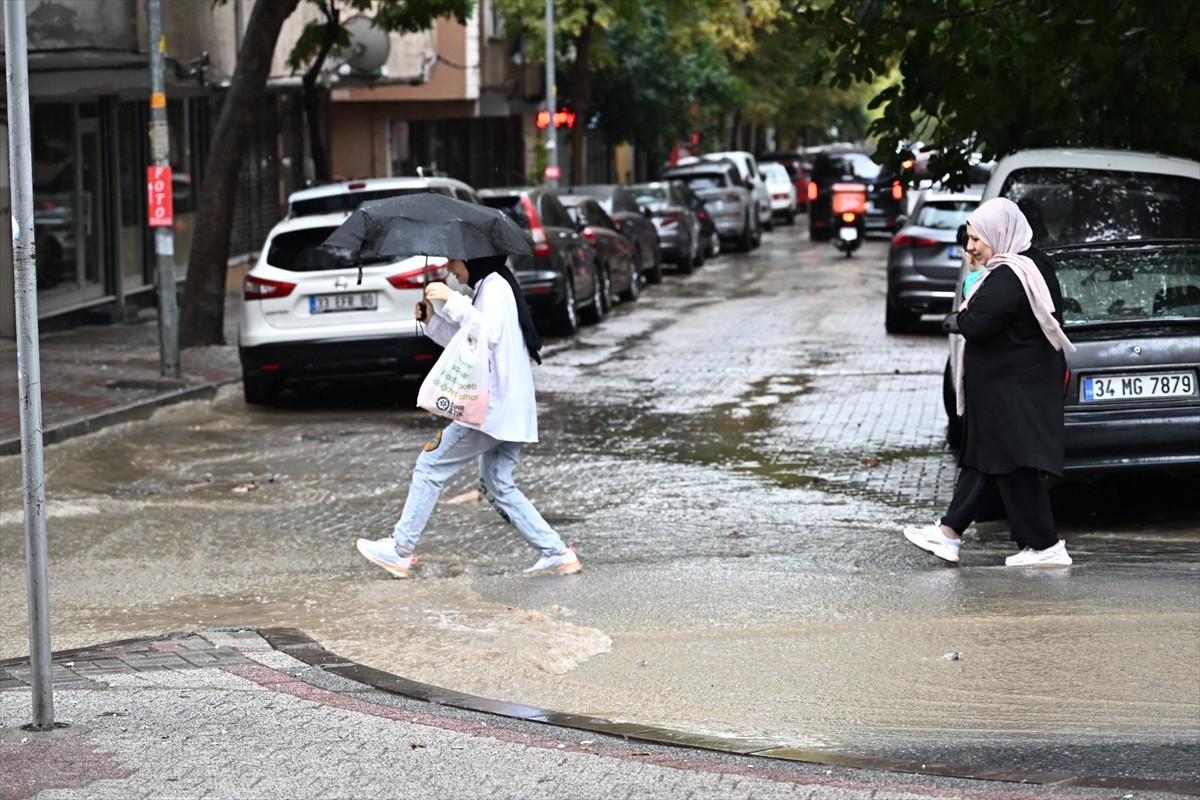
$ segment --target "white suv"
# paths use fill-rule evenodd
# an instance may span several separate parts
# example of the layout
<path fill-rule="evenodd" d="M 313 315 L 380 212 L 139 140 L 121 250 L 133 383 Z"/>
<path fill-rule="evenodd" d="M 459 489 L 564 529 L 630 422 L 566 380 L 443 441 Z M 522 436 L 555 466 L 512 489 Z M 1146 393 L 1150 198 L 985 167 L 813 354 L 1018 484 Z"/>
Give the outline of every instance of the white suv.
<path fill-rule="evenodd" d="M 428 281 L 448 279 L 445 259 L 420 256 L 397 261 L 366 264 L 360 266 L 319 247 L 362 201 L 433 191 L 473 202 L 481 202 L 472 186 L 448 177 L 409 177 L 352 181 L 298 191 L 289 196 L 289 215 L 271 230 L 253 268 L 244 279 L 239 331 L 239 347 L 246 403 L 275 405 L 284 386 L 376 378 L 422 378 L 441 350 L 423 335 L 423 326 L 414 318 L 414 307 Z"/>

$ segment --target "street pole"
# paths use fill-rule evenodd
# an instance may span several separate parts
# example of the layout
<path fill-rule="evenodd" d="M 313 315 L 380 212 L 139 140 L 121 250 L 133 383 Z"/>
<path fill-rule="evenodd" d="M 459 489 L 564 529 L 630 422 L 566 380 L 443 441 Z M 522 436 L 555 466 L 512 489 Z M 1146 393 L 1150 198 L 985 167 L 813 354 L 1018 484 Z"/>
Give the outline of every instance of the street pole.
<path fill-rule="evenodd" d="M 555 72 L 554 19 L 554 0 L 545 0 L 545 20 L 546 36 L 545 59 L 546 103 L 549 121 L 547 127 L 547 164 L 545 176 L 547 187 L 551 189 L 556 188 L 560 170 L 558 157 L 556 113 L 557 105 L 557 92 Z"/>
<path fill-rule="evenodd" d="M 23 473 L 33 722 L 26 728 L 41 732 L 55 728 L 52 684 L 42 426 L 41 385 L 36 276 L 36 242 L 33 209 L 32 170 L 25 0 L 8 0 L 3 3 L 8 82 L 9 155 L 13 225 L 13 253 L 22 465 Z"/>
<path fill-rule="evenodd" d="M 150 115 L 150 141 L 153 164 L 148 171 L 149 225 L 155 229 L 155 249 L 157 261 L 158 311 L 161 374 L 165 377 L 180 378 L 180 366 L 176 275 L 175 274 L 171 170 L 169 159 L 169 140 L 164 77 L 163 73 L 166 45 L 162 30 L 161 0 L 147 0 L 148 7 L 150 68 L 151 78 Z"/>

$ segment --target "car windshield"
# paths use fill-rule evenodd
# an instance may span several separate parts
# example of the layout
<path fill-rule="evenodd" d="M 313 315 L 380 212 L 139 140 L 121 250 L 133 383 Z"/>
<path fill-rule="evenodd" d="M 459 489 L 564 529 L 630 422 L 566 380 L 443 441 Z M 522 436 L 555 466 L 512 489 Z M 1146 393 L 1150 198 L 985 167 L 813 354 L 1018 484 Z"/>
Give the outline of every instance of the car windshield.
<path fill-rule="evenodd" d="M 999 193 L 1017 203 L 1033 227 L 1033 243 L 1038 246 L 1133 239 L 1200 239 L 1200 180 L 1172 175 L 1075 168 L 1032 168 L 1014 171 Z"/>
<path fill-rule="evenodd" d="M 882 167 L 865 153 L 853 152 L 835 153 L 829 155 L 825 173 L 828 178 L 847 177 L 853 177 L 870 182 L 879 177 Z"/>
<path fill-rule="evenodd" d="M 531 223 L 519 196 L 493 196 L 482 198 L 483 204 L 502 211 L 514 220 L 520 226 L 526 230 L 531 230 Z"/>
<path fill-rule="evenodd" d="M 919 210 L 913 223 L 918 226 L 937 229 L 945 229 L 956 230 L 966 223 L 968 217 L 978 204 L 974 201 L 962 200 L 933 200 L 925 203 Z"/>
<path fill-rule="evenodd" d="M 722 188 L 728 185 L 723 176 L 719 173 L 700 173 L 696 174 L 682 175 L 676 176 L 685 181 L 689 187 L 696 191 Z"/>
<path fill-rule="evenodd" d="M 1103 325 L 1175 319 L 1200 320 L 1200 246 L 1180 247 L 1122 247 L 1099 249 L 1061 250 L 1053 253 L 1063 296 L 1064 320 L 1068 327 L 1075 325 Z"/>
<path fill-rule="evenodd" d="M 631 188 L 635 193 L 635 200 L 639 206 L 645 206 L 650 208 L 656 210 L 668 204 L 669 200 L 668 192 L 665 187 L 647 186 L 637 186 Z"/>
<path fill-rule="evenodd" d="M 326 270 L 343 269 L 357 265 L 356 258 L 346 254 L 328 250 L 319 246 L 337 229 L 334 227 L 318 227 L 279 233 L 271 241 L 266 258 L 268 265 L 295 272 L 308 272 Z"/>

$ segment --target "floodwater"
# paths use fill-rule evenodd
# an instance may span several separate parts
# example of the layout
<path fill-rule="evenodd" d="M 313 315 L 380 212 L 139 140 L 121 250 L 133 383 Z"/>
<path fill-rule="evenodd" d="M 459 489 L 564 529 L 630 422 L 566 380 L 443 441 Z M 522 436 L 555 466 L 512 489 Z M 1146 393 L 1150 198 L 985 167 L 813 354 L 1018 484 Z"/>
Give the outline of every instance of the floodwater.
<path fill-rule="evenodd" d="M 1060 523 L 1077 563 L 1070 569 L 1013 571 L 1001 566 L 1012 549 L 1002 522 L 982 522 L 968 538 L 960 567 L 948 567 L 903 542 L 899 526 L 932 519 L 946 503 L 953 481 L 953 458 L 942 445 L 940 390 L 946 344 L 936 333 L 891 338 L 882 332 L 882 242 L 872 242 L 848 260 L 783 229 L 754 254 L 725 255 L 688 277 L 673 277 L 572 340 L 552 341 L 538 372 L 542 441 L 527 448 L 517 481 L 586 563 L 578 576 L 530 578 L 520 573 L 536 555 L 477 498 L 469 473 L 452 480 L 419 549 L 423 561 L 412 581 L 394 581 L 356 555 L 354 538 L 386 536 L 400 509 L 414 456 L 439 425 L 412 407 L 412 387 L 326 395 L 273 410 L 247 409 L 236 386 L 207 402 L 167 407 L 150 421 L 119 426 L 46 449 L 46 476 L 53 648 L 59 650 L 137 636 L 223 625 L 295 626 L 346 658 L 441 687 L 554 710 L 809 747 L 887 749 L 908 742 L 1134 742 L 1195 748 L 1200 739 L 1200 540 L 1196 498 L 1183 484 L 1155 481 L 1068 488 L 1061 495 Z M 0 658 L 28 653 L 19 458 L 3 458 L 0 469 Z"/>

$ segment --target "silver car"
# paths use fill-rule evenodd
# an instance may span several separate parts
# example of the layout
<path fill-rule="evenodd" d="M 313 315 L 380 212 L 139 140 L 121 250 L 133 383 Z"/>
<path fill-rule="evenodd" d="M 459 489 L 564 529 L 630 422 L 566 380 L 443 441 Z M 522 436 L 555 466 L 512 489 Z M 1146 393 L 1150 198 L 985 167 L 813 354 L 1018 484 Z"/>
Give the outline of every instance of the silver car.
<path fill-rule="evenodd" d="M 888 333 L 904 333 L 914 329 L 923 314 L 945 314 L 950 311 L 963 258 L 963 249 L 957 240 L 957 232 L 980 201 L 981 191 L 953 193 L 928 190 L 921 193 L 912 214 L 893 238 L 888 252 L 885 326 Z"/>
<path fill-rule="evenodd" d="M 742 183 L 733 164 L 725 161 L 700 161 L 691 164 L 672 167 L 664 171 L 663 178 L 681 180 L 704 201 L 721 240 L 731 242 L 740 251 L 749 251 L 759 246 L 761 239 L 761 228 L 757 223 L 758 216 L 751 190 Z"/>

